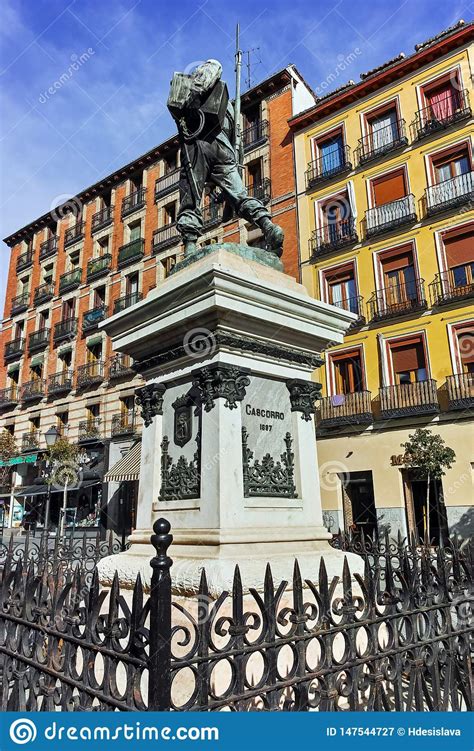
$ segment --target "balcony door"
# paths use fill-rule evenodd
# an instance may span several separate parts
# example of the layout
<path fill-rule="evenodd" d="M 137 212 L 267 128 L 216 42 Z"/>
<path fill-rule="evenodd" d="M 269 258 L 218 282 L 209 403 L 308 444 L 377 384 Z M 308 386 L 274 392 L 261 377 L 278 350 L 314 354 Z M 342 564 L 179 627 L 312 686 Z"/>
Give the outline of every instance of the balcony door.
<path fill-rule="evenodd" d="M 354 273 L 354 268 L 338 271 L 326 276 L 328 292 L 328 301 L 332 304 L 336 306 L 355 313 L 358 313 L 356 285 Z"/>
<path fill-rule="evenodd" d="M 428 375 L 426 359 L 423 344 L 421 340 L 415 340 L 404 343 L 390 345 L 395 385 L 408 385 L 419 382 L 423 382 L 428 379 Z"/>
<path fill-rule="evenodd" d="M 62 320 L 69 320 L 74 318 L 74 299 L 70 299 L 63 302 L 62 307 Z"/>
<path fill-rule="evenodd" d="M 335 356 L 332 361 L 333 363 L 335 383 L 335 395 L 345 395 L 363 391 L 363 378 L 361 357 L 359 352 L 351 352 Z"/>
<path fill-rule="evenodd" d="M 372 185 L 373 199 L 375 207 L 380 207 L 404 198 L 407 194 L 407 190 L 406 179 L 404 170 L 396 170 L 398 171 L 380 177 L 373 180 Z"/>
<path fill-rule="evenodd" d="M 341 168 L 344 162 L 344 148 L 342 134 L 340 133 L 327 140 L 319 143 L 317 145 L 320 156 L 321 170 L 321 174 L 325 175 L 329 175 Z"/>
<path fill-rule="evenodd" d="M 408 529 L 421 542 L 427 535 L 433 544 L 439 544 L 441 537 L 445 543 L 449 536 L 445 504 L 444 505 L 442 485 L 440 480 L 432 480 L 427 495 L 427 480 L 419 479 L 414 471 L 404 471 L 405 496 L 407 508 Z"/>
<path fill-rule="evenodd" d="M 442 123 L 450 120 L 458 109 L 460 100 L 459 93 L 450 81 L 446 81 L 440 85 L 425 92 L 425 96 L 427 103 L 427 119 L 437 121 Z"/>
<path fill-rule="evenodd" d="M 385 292 L 385 302 L 388 307 L 394 307 L 408 305 L 413 301 L 417 299 L 417 290 L 416 275 L 412 250 L 406 250 L 398 253 L 382 257 L 381 262 L 383 278 L 383 285 Z"/>
<path fill-rule="evenodd" d="M 344 489 L 345 500 L 344 509 L 344 519 L 346 531 L 350 531 L 356 535 L 363 532 L 365 537 L 369 537 L 373 539 L 377 532 L 377 522 L 374 493 L 372 474 L 371 470 L 361 472 L 351 472 L 347 478 Z"/>
<path fill-rule="evenodd" d="M 396 109 L 393 109 L 368 120 L 371 144 L 373 152 L 382 151 L 399 139 L 399 134 L 398 121 Z"/>
<path fill-rule="evenodd" d="M 459 294 L 470 294 L 474 289 L 474 225 L 469 225 L 443 237 L 443 241 L 447 266 L 448 268 L 447 277 L 448 292 L 452 290 Z"/>
<path fill-rule="evenodd" d="M 349 202 L 347 194 L 343 194 L 327 201 L 321 208 L 322 210 L 323 224 L 325 235 L 325 240 L 330 243 L 337 244 L 345 238 L 350 237 L 352 230 L 352 223 L 350 215 Z"/>

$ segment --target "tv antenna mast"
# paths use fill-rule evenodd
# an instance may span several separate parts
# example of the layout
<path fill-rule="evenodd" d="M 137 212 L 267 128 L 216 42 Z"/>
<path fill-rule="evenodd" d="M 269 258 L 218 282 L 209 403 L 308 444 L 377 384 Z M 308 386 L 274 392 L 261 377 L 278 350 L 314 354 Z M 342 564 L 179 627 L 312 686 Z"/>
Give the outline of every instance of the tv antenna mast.
<path fill-rule="evenodd" d="M 250 88 L 252 83 L 251 68 L 252 63 L 251 62 L 251 54 L 259 51 L 261 47 L 256 47 L 245 51 L 244 53 L 246 56 L 246 67 L 247 71 L 246 84 L 247 88 Z M 257 64 L 261 62 L 259 58 Z"/>

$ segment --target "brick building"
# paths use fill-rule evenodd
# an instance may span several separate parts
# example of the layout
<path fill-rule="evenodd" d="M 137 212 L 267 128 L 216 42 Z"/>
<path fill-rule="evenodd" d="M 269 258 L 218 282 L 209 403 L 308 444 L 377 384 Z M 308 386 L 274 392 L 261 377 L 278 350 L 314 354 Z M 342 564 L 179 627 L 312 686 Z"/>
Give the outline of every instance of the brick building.
<path fill-rule="evenodd" d="M 97 326 L 105 317 L 134 304 L 168 276 L 182 249 L 175 222 L 178 205 L 179 158 L 177 137 L 173 137 L 82 192 L 63 205 L 38 218 L 5 239 L 11 251 L 2 336 L 3 365 L 0 383 L 0 429 L 6 429 L 15 437 L 21 456 L 12 470 L 10 486 L 3 488 L 4 523 L 19 523 L 25 511 L 40 522 L 44 518 L 45 486 L 37 483 L 46 446 L 44 434 L 52 426 L 86 451 L 88 462 L 80 488 L 70 491 L 68 505 L 75 510 L 75 523 L 111 528 L 125 535 L 133 525 L 135 482 L 104 482 L 104 474 L 132 447 L 140 435 L 140 418 L 134 407 L 134 392 L 141 382 L 127 358 L 113 353 L 107 336 Z M 285 229 L 285 266 L 288 273 L 298 276 L 297 224 L 292 140 L 287 120 L 315 102 L 311 91 L 293 66 L 289 66 L 242 94 L 244 177 L 250 191 L 267 203 L 275 220 Z M 261 231 L 250 228 L 244 221 L 229 217 L 223 204 L 204 197 L 205 242 L 240 241 L 256 246 L 262 242 Z M 51 518 L 54 525 L 59 520 L 60 495 L 52 493 Z"/>

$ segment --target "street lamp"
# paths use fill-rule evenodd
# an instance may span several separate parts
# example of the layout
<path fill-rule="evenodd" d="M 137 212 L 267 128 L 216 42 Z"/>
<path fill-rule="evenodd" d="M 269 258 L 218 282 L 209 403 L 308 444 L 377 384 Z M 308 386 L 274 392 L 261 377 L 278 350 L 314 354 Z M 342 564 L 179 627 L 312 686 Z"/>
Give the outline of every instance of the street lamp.
<path fill-rule="evenodd" d="M 60 435 L 59 432 L 55 426 L 51 426 L 45 433 L 44 435 L 47 447 L 49 449 L 53 448 L 57 441 Z M 49 528 L 50 507 L 51 495 L 51 482 L 48 482 L 48 489 L 45 513 L 44 523 L 44 527 L 47 535 Z M 51 471 L 45 476 L 47 480 L 51 480 L 52 474 L 52 468 Z"/>

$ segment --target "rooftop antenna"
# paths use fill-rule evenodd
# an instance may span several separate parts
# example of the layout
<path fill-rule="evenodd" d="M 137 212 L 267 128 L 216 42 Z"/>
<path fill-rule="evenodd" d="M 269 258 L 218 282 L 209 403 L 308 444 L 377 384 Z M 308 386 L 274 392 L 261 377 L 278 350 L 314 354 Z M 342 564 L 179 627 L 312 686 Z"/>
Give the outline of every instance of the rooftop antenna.
<path fill-rule="evenodd" d="M 235 86 L 234 117 L 234 148 L 236 160 L 239 167 L 239 171 L 242 172 L 241 163 L 241 79 L 242 57 L 242 51 L 240 48 L 240 24 L 237 22 L 236 29 L 236 41 L 235 64 L 236 81 Z"/>
<path fill-rule="evenodd" d="M 251 53 L 260 51 L 260 47 L 256 47 L 245 51 L 247 62 L 246 61 L 247 75 L 246 81 L 247 89 L 251 87 L 252 80 L 251 71 Z"/>

